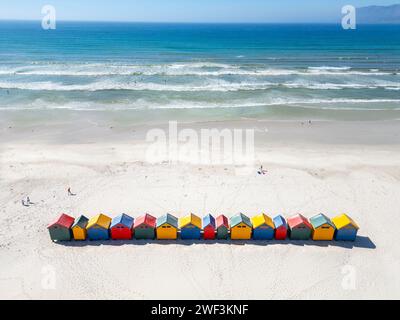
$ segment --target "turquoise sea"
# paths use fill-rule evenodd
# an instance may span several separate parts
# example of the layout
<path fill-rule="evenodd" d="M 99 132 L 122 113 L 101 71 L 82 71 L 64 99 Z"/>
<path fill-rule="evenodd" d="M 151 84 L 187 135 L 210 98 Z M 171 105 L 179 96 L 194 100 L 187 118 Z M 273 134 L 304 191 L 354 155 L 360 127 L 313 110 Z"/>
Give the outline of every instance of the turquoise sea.
<path fill-rule="evenodd" d="M 398 118 L 400 107 L 400 25 L 361 25 L 355 30 L 343 30 L 340 25 L 324 24 L 174 24 L 58 22 L 56 30 L 42 30 L 40 22 L 20 22 L 2 21 L 0 25 L 0 110 L 41 110 L 108 111 L 131 110 L 132 112 L 169 115 L 183 113 L 195 115 L 204 113 L 233 118 L 253 115 L 274 118 L 311 117 L 334 118 L 351 110 L 353 118 L 359 110 L 360 117 L 384 113 L 386 118 Z"/>

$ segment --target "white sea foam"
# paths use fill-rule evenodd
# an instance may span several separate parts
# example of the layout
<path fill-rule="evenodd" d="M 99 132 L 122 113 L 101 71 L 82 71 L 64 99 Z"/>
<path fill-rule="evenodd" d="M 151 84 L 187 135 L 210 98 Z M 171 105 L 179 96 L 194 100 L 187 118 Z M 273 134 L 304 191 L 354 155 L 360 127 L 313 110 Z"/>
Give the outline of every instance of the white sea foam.
<path fill-rule="evenodd" d="M 13 110 L 55 110 L 60 109 L 81 111 L 144 110 L 169 109 L 218 109 L 241 108 L 278 107 L 282 106 L 296 108 L 334 110 L 353 110 L 376 111 L 392 110 L 396 111 L 400 110 L 400 107 L 392 107 L 389 109 L 385 106 L 376 106 L 383 103 L 400 104 L 400 99 L 305 99 L 283 98 L 273 98 L 268 101 L 255 103 L 249 102 L 225 102 L 221 103 L 207 102 L 198 102 L 178 100 L 173 100 L 162 104 L 157 102 L 145 100 L 138 100 L 130 102 L 109 104 L 83 101 L 73 101 L 61 104 L 55 104 L 41 99 L 37 99 L 32 102 L 21 105 L 17 105 L 0 107 L 0 109 Z"/>
<path fill-rule="evenodd" d="M 240 65 L 206 62 L 194 62 L 192 63 L 177 63 L 169 64 L 149 65 L 94 63 L 90 64 L 74 63 L 65 64 L 59 63 L 46 63 L 9 67 L 0 67 L 0 75 L 41 76 L 83 76 L 87 77 L 108 76 L 130 76 L 134 75 L 151 76 L 215 76 L 215 77 L 227 75 L 270 76 L 282 76 L 297 75 L 301 76 L 330 75 L 349 75 L 376 76 L 393 75 L 394 72 L 376 69 L 356 70 L 349 67 L 311 67 L 304 69 L 293 68 L 289 69 L 275 68 L 271 68 L 262 64 L 254 66 Z"/>
<path fill-rule="evenodd" d="M 202 91 L 219 92 L 242 91 L 248 91 L 265 90 L 273 88 L 305 89 L 314 90 L 331 90 L 354 89 L 380 89 L 400 90 L 400 84 L 392 82 L 376 82 L 364 84 L 360 83 L 343 84 L 339 83 L 316 83 L 300 81 L 298 82 L 276 83 L 270 82 L 230 82 L 222 80 L 215 80 L 209 79 L 203 83 L 197 84 L 190 83 L 184 84 L 172 84 L 148 82 L 131 82 L 133 81 L 121 82 L 107 79 L 105 80 L 97 81 L 86 84 L 66 84 L 59 82 L 46 81 L 28 82 L 8 82 L 4 81 L 0 82 L 0 89 L 13 89 L 39 91 L 86 91 L 90 92 L 112 90 L 147 91 L 163 91 L 186 92 L 198 92 Z"/>
<path fill-rule="evenodd" d="M 307 69 L 314 70 L 349 70 L 352 68 L 350 67 L 346 67 L 348 66 L 342 67 L 326 66 L 321 66 L 319 67 L 310 67 Z"/>

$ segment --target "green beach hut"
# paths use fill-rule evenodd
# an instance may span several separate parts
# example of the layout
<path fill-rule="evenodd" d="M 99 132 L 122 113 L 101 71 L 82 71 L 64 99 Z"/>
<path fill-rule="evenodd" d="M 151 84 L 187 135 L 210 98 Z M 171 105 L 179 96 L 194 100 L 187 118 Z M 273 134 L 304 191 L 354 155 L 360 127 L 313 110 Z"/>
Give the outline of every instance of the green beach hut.
<path fill-rule="evenodd" d="M 287 219 L 287 222 L 289 227 L 290 239 L 293 240 L 309 240 L 311 236 L 312 230 L 313 228 L 309 221 L 303 215 L 299 214 L 296 215 Z"/>
<path fill-rule="evenodd" d="M 52 241 L 70 241 L 72 237 L 71 226 L 72 226 L 74 222 L 74 218 L 70 216 L 65 214 L 61 214 L 59 218 L 54 222 L 47 227 L 49 231 L 50 237 Z"/>
<path fill-rule="evenodd" d="M 133 226 L 134 232 L 134 237 L 137 239 L 155 239 L 156 235 L 156 218 L 149 214 L 146 214 L 137 218 L 136 218 Z"/>

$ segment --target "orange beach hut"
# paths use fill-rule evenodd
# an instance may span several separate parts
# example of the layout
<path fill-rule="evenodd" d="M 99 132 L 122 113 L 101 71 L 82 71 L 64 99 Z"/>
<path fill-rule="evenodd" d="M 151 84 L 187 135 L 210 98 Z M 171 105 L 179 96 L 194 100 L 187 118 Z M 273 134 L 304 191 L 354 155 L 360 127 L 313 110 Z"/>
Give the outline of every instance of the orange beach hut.
<path fill-rule="evenodd" d="M 322 213 L 317 215 L 310 218 L 310 222 L 313 228 L 312 231 L 312 239 L 315 240 L 333 240 L 334 234 L 336 229 L 334 225 L 330 219 Z"/>
<path fill-rule="evenodd" d="M 230 218 L 232 219 L 230 221 L 231 235 L 231 239 L 236 240 L 247 240 L 251 239 L 252 231 L 252 223 L 249 217 L 248 217 L 242 213 L 240 213 Z"/>

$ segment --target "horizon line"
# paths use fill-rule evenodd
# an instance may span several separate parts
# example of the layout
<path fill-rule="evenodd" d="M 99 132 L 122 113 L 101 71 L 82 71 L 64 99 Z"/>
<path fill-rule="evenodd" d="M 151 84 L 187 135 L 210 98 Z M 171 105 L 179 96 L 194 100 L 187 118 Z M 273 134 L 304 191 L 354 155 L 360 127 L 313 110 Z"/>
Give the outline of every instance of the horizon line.
<path fill-rule="evenodd" d="M 267 25 L 278 24 L 286 25 L 305 24 L 317 24 L 336 25 L 340 25 L 342 21 L 290 21 L 292 22 L 284 21 L 142 21 L 120 20 L 93 20 L 65 19 L 61 19 L 56 21 L 59 23 L 68 23 L 72 22 L 89 23 L 115 23 L 138 24 L 233 24 L 263 24 Z M 42 19 L 0 19 L 0 23 L 3 22 L 36 22 L 41 23 Z M 400 21 L 398 22 L 368 22 L 358 23 L 358 25 L 399 25 Z"/>
<path fill-rule="evenodd" d="M 169 24 L 167 23 L 176 24 L 309 24 L 335 24 L 341 22 L 325 21 L 292 21 L 294 22 L 276 21 L 272 22 L 266 21 L 155 21 L 147 20 L 149 21 L 131 20 L 91 20 L 69 19 L 60 19 L 56 22 L 85 22 L 89 23 L 94 22 L 120 23 L 152 23 Z M 21 22 L 41 22 L 43 19 L 0 19 L 0 22 L 6 22 L 10 21 Z"/>
<path fill-rule="evenodd" d="M 85 20 L 61 19 L 56 21 L 59 23 L 69 23 L 73 22 L 80 23 L 111 23 L 142 24 L 229 24 L 233 25 L 244 24 L 263 24 L 267 25 L 278 24 L 286 25 L 305 24 L 316 24 L 337 25 L 341 24 L 340 20 L 336 22 L 332 21 L 294 21 L 290 22 L 278 21 L 273 22 L 257 21 L 252 22 L 248 21 L 186 21 L 141 21 L 119 20 Z M 39 23 L 43 20 L 39 19 L 0 19 L 0 23 L 3 22 L 37 22 Z M 365 22 L 363 23 L 358 23 L 358 25 L 399 25 L 400 22 Z"/>

